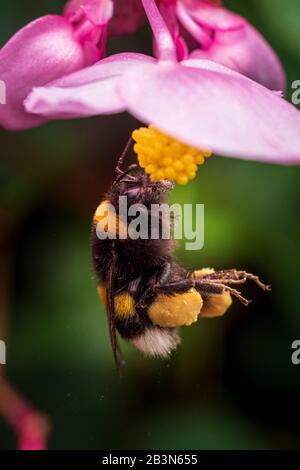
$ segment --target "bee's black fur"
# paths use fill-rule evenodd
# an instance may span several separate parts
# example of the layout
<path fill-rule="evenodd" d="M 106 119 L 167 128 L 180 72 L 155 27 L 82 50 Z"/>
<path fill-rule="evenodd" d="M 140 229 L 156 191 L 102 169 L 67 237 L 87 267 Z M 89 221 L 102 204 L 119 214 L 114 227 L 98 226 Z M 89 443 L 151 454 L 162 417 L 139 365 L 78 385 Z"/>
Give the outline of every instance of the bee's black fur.
<path fill-rule="evenodd" d="M 117 360 L 116 329 L 124 339 L 130 340 L 136 338 L 153 325 L 147 313 L 150 306 L 158 294 L 170 295 L 187 292 L 192 286 L 198 290 L 204 301 L 212 294 L 220 294 L 227 290 L 238 297 L 244 304 L 249 303 L 236 290 L 231 288 L 229 284 L 242 284 L 248 277 L 259 283 L 257 278 L 242 271 L 230 270 L 217 272 L 196 280 L 191 277 L 187 272 L 175 262 L 173 256 L 174 244 L 173 240 L 158 239 L 136 240 L 129 239 L 123 240 L 118 239 L 113 240 L 109 239 L 101 240 L 97 237 L 95 224 L 93 224 L 92 233 L 92 251 L 93 263 L 98 282 L 103 283 L 106 287 L 108 295 L 108 308 L 110 333 L 114 355 Z M 122 173 L 118 168 L 118 179 L 104 198 L 118 210 L 119 196 L 128 196 L 128 207 L 132 204 L 141 203 L 150 209 L 151 204 L 160 204 L 166 201 L 166 194 L 172 187 L 171 182 L 161 181 L 153 183 L 146 174 Z M 135 315 L 127 318 L 121 318 L 114 315 L 114 296 L 123 292 L 128 292 L 133 297 L 136 313 Z"/>
<path fill-rule="evenodd" d="M 126 319 L 114 318 L 114 324 L 120 335 L 126 339 L 130 339 L 142 333 L 152 324 L 147 314 L 147 310 L 156 295 L 152 287 L 158 284 L 163 277 L 164 282 L 179 279 L 186 276 L 185 271 L 176 264 L 172 257 L 174 246 L 174 241 L 161 239 L 155 240 L 149 239 L 145 240 L 139 239 L 113 240 L 109 239 L 101 240 L 97 237 L 95 224 L 92 230 L 92 255 L 94 268 L 98 281 L 103 283 L 107 286 L 107 274 L 111 265 L 114 254 L 117 258 L 111 288 L 114 295 L 128 290 L 134 298 L 137 315 Z M 147 175 L 138 174 L 129 181 L 119 180 L 104 197 L 117 209 L 120 195 L 128 195 L 128 205 L 139 203 L 143 204 L 149 209 L 152 204 L 160 204 L 166 201 L 166 191 L 172 187 L 170 183 L 164 182 L 151 183 Z M 185 287 L 179 289 L 170 288 L 165 290 L 168 294 L 187 291 Z M 134 188 L 140 188 L 139 194 L 130 198 L 130 191 Z"/>

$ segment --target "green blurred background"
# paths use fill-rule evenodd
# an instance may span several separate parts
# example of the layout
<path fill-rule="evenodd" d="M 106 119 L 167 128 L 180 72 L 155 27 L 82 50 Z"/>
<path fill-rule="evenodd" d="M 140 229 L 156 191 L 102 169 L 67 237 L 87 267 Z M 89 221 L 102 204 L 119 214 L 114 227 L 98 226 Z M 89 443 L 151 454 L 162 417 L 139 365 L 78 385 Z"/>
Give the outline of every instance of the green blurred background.
<path fill-rule="evenodd" d="M 91 267 L 89 237 L 93 211 L 112 180 L 115 163 L 131 131 L 138 123 L 127 114 L 67 122 L 50 123 L 38 129 L 21 133 L 11 133 L 1 130 L 0 193 L 1 279 L 1 323 L 7 325 L 7 375 L 34 405 L 49 414 L 53 427 L 50 442 L 51 449 L 128 449 L 133 448 L 190 449 L 271 449 L 300 447 L 300 434 L 297 417 L 300 389 L 300 368 L 291 364 L 291 342 L 300 338 L 299 246 L 300 232 L 300 169 L 213 157 L 200 169 L 197 179 L 185 187 L 178 187 L 173 191 L 172 202 L 205 203 L 205 248 L 198 253 L 178 249 L 177 255 L 191 269 L 204 266 L 244 268 L 258 274 L 273 286 L 272 294 L 266 294 L 249 284 L 245 295 L 256 300 L 245 310 L 237 301 L 225 317 L 214 320 L 202 319 L 194 326 L 182 330 L 183 344 L 169 361 L 144 359 L 133 347 L 121 343 L 128 364 L 121 382 L 115 372 L 109 340 L 105 314 L 97 296 Z M 243 14 L 261 30 L 280 56 L 286 68 L 290 82 L 300 78 L 300 0 L 233 0 L 226 5 Z M 16 0 L 1 4 L 0 45 L 20 27 L 34 18 L 49 12 L 59 12 L 63 6 L 63 0 Z M 150 32 L 145 28 L 133 37 L 111 40 L 108 52 L 124 50 L 150 51 Z M 0 421 L 0 449 L 15 448 L 15 438 L 10 429 Z"/>

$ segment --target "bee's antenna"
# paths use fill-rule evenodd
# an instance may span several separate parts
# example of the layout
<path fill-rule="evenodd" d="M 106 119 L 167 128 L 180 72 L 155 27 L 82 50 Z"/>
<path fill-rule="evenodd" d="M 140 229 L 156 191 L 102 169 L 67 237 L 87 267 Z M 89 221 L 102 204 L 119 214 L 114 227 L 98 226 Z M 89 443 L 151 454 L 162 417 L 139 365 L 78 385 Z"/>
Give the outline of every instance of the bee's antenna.
<path fill-rule="evenodd" d="M 119 159 L 115 170 L 117 175 L 119 176 L 123 174 L 124 173 L 122 169 L 121 168 L 123 164 L 124 160 L 127 155 L 129 151 L 133 141 L 132 137 L 130 137 Z"/>

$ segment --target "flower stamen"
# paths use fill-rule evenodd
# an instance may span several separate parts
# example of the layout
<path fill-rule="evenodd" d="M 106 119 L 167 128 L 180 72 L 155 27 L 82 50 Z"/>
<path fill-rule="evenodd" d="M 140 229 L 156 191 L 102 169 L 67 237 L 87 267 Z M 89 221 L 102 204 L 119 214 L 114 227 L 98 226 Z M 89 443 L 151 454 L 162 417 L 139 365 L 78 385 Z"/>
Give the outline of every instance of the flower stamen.
<path fill-rule="evenodd" d="M 165 134 L 152 126 L 147 127 L 142 127 L 136 130 L 132 133 L 132 137 L 135 142 L 134 151 L 136 152 L 139 164 L 150 177 L 151 181 L 156 181 L 166 179 L 173 181 L 183 185 L 195 177 L 199 166 L 205 162 L 205 158 L 210 157 L 213 153 L 209 150 L 200 150 L 183 143 Z"/>

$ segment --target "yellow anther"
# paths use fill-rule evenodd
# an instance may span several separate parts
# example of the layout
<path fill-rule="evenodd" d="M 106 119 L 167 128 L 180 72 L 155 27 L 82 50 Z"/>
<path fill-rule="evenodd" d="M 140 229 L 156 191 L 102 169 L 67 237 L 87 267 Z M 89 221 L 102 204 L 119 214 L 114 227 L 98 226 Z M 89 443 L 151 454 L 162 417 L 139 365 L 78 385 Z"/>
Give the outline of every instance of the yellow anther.
<path fill-rule="evenodd" d="M 149 164 L 151 165 L 147 165 L 145 169 L 146 173 L 151 174 L 155 173 L 156 169 L 157 171 L 157 166 L 153 164 Z"/>
<path fill-rule="evenodd" d="M 167 167 L 168 166 L 172 165 L 172 158 L 168 157 L 165 157 L 164 159 L 163 157 L 162 164 Z"/>
<path fill-rule="evenodd" d="M 175 170 L 178 171 L 182 171 L 184 167 L 184 165 L 182 161 L 178 160 L 174 162 L 174 166 L 173 164 Z"/>
<path fill-rule="evenodd" d="M 189 165 L 194 162 L 194 158 L 193 156 L 189 154 L 185 154 L 184 156 L 183 154 L 182 160 L 185 165 Z"/>
<path fill-rule="evenodd" d="M 192 147 L 174 139 L 163 133 L 152 126 L 147 128 L 143 127 L 134 131 L 132 137 L 135 142 L 134 151 L 136 152 L 139 164 L 149 175 L 152 181 L 164 179 L 175 181 L 179 184 L 185 184 L 191 179 L 195 178 L 199 165 L 203 164 L 206 158 L 212 155 L 211 151 L 207 149 L 201 150 Z"/>
<path fill-rule="evenodd" d="M 176 182 L 179 184 L 184 185 L 188 182 L 189 178 L 186 176 L 182 174 L 179 174 L 176 178 Z"/>
<path fill-rule="evenodd" d="M 165 179 L 165 176 L 163 171 L 162 170 L 158 170 L 156 171 L 150 175 L 150 179 L 153 181 L 157 181 Z"/>
<path fill-rule="evenodd" d="M 146 167 L 148 163 L 147 159 L 143 156 L 141 155 L 138 160 L 139 162 L 139 166 L 140 164 L 141 168 L 145 168 Z"/>
<path fill-rule="evenodd" d="M 188 172 L 192 172 L 192 173 L 197 171 L 197 165 L 193 163 L 192 163 L 187 166 L 187 170 Z"/>
<path fill-rule="evenodd" d="M 202 155 L 197 155 L 199 156 L 196 156 L 195 160 L 196 164 L 201 165 L 204 163 L 205 159 L 206 158 Z M 205 156 L 208 157 L 208 156 L 209 155 Z"/>
<path fill-rule="evenodd" d="M 174 168 L 170 166 L 168 167 L 166 167 L 164 171 L 164 175 L 166 179 L 174 181 L 176 177 L 176 172 Z"/>

